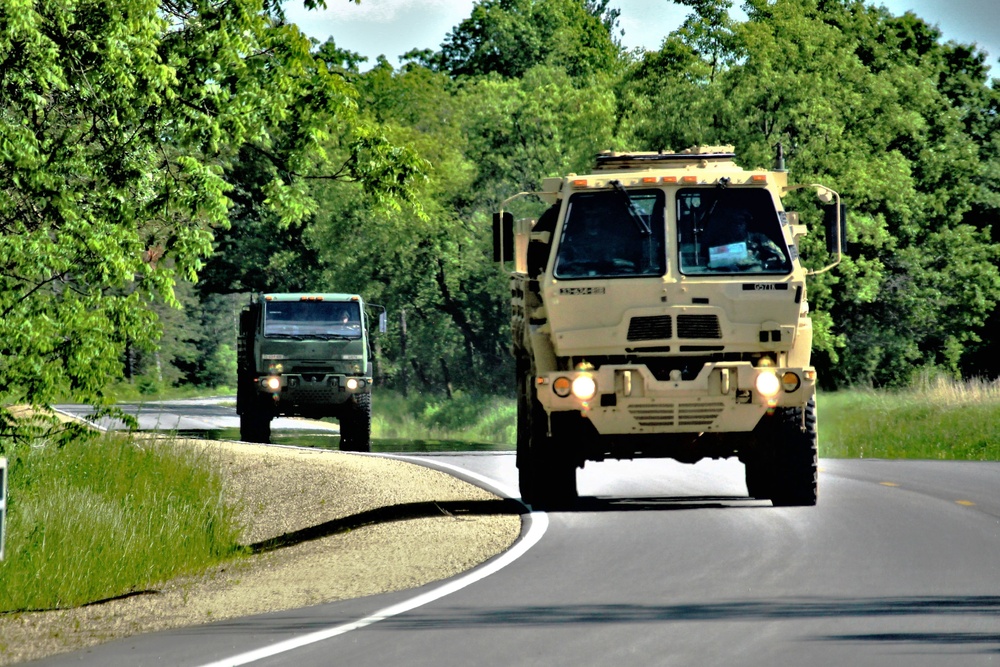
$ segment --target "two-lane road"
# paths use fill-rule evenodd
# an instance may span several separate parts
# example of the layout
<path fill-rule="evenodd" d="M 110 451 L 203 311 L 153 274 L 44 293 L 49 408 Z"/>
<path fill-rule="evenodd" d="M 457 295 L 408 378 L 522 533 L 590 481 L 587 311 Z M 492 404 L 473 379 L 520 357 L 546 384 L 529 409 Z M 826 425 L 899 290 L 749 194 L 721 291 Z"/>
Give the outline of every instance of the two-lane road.
<path fill-rule="evenodd" d="M 575 511 L 534 516 L 535 527 L 548 525 L 536 544 L 500 570 L 437 599 L 356 629 L 348 624 L 432 591 L 442 585 L 138 637 L 43 662 L 47 665 L 173 665 L 242 664 L 256 649 L 286 648 L 251 664 L 308 666 L 465 665 L 698 665 L 1000 665 L 1000 463 L 821 460 L 819 505 L 812 508 L 778 508 L 746 498 L 742 465 L 734 461 L 706 461 L 693 466 L 650 460 L 591 464 L 580 475 L 581 502 Z M 516 473 L 511 453 L 407 456 L 428 465 L 448 464 L 516 489 Z"/>

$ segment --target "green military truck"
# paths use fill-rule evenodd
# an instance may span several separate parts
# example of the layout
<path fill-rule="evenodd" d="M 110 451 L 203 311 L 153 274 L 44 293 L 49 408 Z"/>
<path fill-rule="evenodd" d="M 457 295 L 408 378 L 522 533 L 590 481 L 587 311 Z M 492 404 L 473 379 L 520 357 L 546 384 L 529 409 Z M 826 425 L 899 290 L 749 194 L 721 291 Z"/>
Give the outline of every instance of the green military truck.
<path fill-rule="evenodd" d="M 788 186 L 782 159 L 773 170 L 744 170 L 736 164 L 732 147 L 698 147 L 679 153 L 601 154 L 592 174 L 544 179 L 542 192 L 515 194 L 494 217 L 494 256 L 511 270 L 513 353 L 516 363 L 518 406 L 516 457 L 522 498 L 536 505 L 564 506 L 577 498 L 576 471 L 588 461 L 656 457 L 694 463 L 700 459 L 738 457 L 745 464 L 748 493 L 777 505 L 813 505 L 817 499 L 817 457 L 816 372 L 811 363 L 812 324 L 809 317 L 806 276 L 832 269 L 841 259 L 846 215 L 837 192 L 820 185 Z M 812 272 L 801 264 L 797 246 L 807 230 L 795 214 L 783 210 L 782 197 L 798 188 L 812 187 L 826 207 L 828 266 Z M 539 218 L 515 220 L 504 208 L 515 199 L 532 195 L 549 206 Z"/>
<path fill-rule="evenodd" d="M 341 435 L 340 448 L 346 451 L 370 451 L 371 403 L 373 351 L 366 304 L 359 295 L 334 293 L 274 293 L 254 296 L 241 313 L 237 345 L 238 363 L 237 412 L 240 418 L 241 438 L 249 442 L 270 442 L 270 421 L 277 416 L 297 416 L 311 418 L 333 417 L 339 419 Z M 385 314 L 383 309 L 379 317 L 379 330 L 385 331 Z"/>

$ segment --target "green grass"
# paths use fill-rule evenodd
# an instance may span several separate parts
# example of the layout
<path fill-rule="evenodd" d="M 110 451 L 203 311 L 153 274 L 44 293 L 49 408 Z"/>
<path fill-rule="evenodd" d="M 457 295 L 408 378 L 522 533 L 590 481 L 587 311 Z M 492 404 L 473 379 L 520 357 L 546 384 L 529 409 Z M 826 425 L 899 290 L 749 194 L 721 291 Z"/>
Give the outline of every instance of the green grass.
<path fill-rule="evenodd" d="M 516 401 L 512 398 L 456 393 L 452 400 L 442 396 L 415 395 L 405 398 L 393 392 L 378 391 L 373 396 L 372 438 L 387 440 L 434 440 L 488 443 L 513 447 L 516 439 Z"/>
<path fill-rule="evenodd" d="M 1000 382 L 971 381 L 966 383 L 937 381 L 899 392 L 854 390 L 821 394 L 818 404 L 820 429 L 820 457 L 839 458 L 926 459 L 953 460 L 1000 460 Z"/>
<path fill-rule="evenodd" d="M 164 439 L 144 439 L 106 435 L 60 447 L 40 445 L 22 448 L 8 476 L 9 495 L 5 561 L 0 561 L 0 612 L 64 608 L 144 590 L 179 575 L 197 572 L 238 555 L 237 510 L 223 497 L 221 477 L 207 455 Z"/>

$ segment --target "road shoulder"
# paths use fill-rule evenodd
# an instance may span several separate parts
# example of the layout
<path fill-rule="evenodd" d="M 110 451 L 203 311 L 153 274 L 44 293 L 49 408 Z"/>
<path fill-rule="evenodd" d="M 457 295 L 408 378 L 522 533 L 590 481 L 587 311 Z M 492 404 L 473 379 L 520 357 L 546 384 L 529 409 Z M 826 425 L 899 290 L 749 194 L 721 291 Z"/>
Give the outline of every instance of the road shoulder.
<path fill-rule="evenodd" d="M 437 470 L 395 459 L 328 451 L 206 441 L 184 441 L 217 461 L 224 472 L 228 494 L 242 502 L 245 545 L 257 545 L 258 553 L 242 561 L 197 576 L 178 579 L 128 597 L 76 609 L 0 615 L 0 666 L 79 649 L 136 634 L 413 588 L 462 573 L 508 549 L 519 537 L 522 523 L 515 506 L 482 489 Z"/>

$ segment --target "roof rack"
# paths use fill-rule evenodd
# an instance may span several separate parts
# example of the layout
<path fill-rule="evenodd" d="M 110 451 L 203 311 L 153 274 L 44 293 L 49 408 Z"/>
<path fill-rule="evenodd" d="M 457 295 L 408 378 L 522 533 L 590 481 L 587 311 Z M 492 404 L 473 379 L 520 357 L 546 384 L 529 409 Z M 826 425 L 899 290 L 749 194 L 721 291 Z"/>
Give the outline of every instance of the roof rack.
<path fill-rule="evenodd" d="M 685 164 L 683 163 L 696 164 L 705 161 L 732 161 L 735 157 L 734 147 L 730 146 L 701 146 L 690 148 L 678 153 L 668 151 L 658 152 L 631 152 L 621 153 L 606 151 L 597 155 L 596 160 L 595 170 L 624 169 L 646 169 L 655 168 L 658 163 Z"/>

